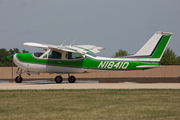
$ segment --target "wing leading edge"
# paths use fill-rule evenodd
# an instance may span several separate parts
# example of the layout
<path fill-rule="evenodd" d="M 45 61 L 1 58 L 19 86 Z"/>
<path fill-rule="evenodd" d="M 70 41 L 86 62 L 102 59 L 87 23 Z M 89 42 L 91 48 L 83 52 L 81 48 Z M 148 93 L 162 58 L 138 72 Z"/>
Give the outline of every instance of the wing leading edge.
<path fill-rule="evenodd" d="M 27 42 L 22 45 L 33 47 L 48 49 L 51 49 L 57 51 L 61 51 L 72 52 L 82 54 L 86 54 L 87 52 L 94 53 L 94 54 L 100 52 L 99 50 L 104 49 L 106 49 L 102 47 L 98 47 L 93 45 L 75 45 L 71 46 L 73 45 L 67 46 L 61 46 L 55 45 L 43 44 L 37 43 Z"/>

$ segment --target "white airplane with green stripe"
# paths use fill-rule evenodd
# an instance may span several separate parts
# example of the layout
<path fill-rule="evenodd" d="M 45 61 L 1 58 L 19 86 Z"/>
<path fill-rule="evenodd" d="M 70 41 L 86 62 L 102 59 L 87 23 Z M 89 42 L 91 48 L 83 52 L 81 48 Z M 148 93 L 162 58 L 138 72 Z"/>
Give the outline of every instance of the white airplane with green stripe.
<path fill-rule="evenodd" d="M 63 81 L 62 74 L 67 74 L 69 75 L 68 80 L 70 83 L 74 83 L 77 79 L 75 77 L 70 75 L 70 74 L 81 73 L 87 73 L 100 71 L 105 70 L 143 70 L 153 68 L 159 66 L 159 62 L 170 40 L 173 33 L 165 32 L 156 32 L 147 42 L 136 54 L 129 56 L 111 58 L 96 56 L 95 54 L 101 51 L 98 51 L 105 48 L 99 47 L 92 45 L 77 45 L 63 46 L 35 43 L 28 42 L 23 44 L 26 46 L 36 47 L 39 48 L 43 48 L 43 50 L 39 52 L 33 53 L 21 53 L 13 54 L 12 56 L 8 56 L 9 59 L 13 59 L 14 62 L 18 67 L 17 73 L 18 75 L 15 80 L 17 83 L 21 83 L 23 80 L 21 76 L 22 73 L 27 73 L 28 75 L 32 74 L 47 73 L 56 73 L 60 74 L 55 78 L 56 83 L 60 83 Z"/>

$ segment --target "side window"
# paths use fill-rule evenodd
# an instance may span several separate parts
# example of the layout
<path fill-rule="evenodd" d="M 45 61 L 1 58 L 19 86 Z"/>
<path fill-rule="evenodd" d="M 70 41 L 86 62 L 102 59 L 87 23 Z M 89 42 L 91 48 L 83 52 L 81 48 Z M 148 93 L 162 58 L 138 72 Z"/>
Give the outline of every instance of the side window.
<path fill-rule="evenodd" d="M 44 57 L 43 55 L 43 58 L 47 58 L 47 53 Z"/>
<path fill-rule="evenodd" d="M 48 53 L 48 58 L 58 59 L 62 59 L 61 58 L 62 53 L 61 52 L 51 51 Z"/>
<path fill-rule="evenodd" d="M 66 55 L 66 59 L 78 59 L 83 58 L 83 56 L 79 54 L 70 52 L 67 52 Z"/>

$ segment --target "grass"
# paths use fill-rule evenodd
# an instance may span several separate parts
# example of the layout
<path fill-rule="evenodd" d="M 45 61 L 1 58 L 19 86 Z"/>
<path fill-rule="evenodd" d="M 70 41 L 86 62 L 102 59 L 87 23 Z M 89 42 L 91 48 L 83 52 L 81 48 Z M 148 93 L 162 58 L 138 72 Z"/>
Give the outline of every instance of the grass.
<path fill-rule="evenodd" d="M 0 90 L 0 119 L 22 119 L 20 120 L 27 119 L 42 119 L 46 120 L 62 119 L 66 120 L 70 119 L 81 120 L 88 119 L 92 120 L 97 119 L 103 120 L 116 119 L 130 119 L 134 120 L 147 119 L 145 120 L 152 119 L 154 120 L 159 119 L 180 119 L 180 90 L 158 90 L 152 89 L 137 90 L 139 89 L 131 90 L 110 90 L 99 89 L 95 90 L 94 89 L 90 90 Z"/>

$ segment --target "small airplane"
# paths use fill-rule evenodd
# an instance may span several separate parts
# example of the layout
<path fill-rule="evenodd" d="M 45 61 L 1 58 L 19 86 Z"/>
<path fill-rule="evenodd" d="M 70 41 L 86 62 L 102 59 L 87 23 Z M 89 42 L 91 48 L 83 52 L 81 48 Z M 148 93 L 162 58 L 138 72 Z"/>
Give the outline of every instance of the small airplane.
<path fill-rule="evenodd" d="M 98 51 L 105 48 L 99 47 L 92 45 L 71 45 L 67 46 L 59 45 L 61 46 L 55 45 L 44 44 L 28 42 L 24 43 L 25 46 L 37 47 L 38 48 L 43 48 L 43 50 L 35 53 L 20 53 L 14 54 L 6 57 L 8 58 L 14 61 L 14 62 L 18 67 L 17 72 L 15 72 L 19 75 L 15 78 L 16 83 L 21 83 L 23 80 L 21 76 L 22 73 L 27 73 L 28 75 L 32 74 L 47 73 L 58 73 L 59 75 L 55 77 L 55 82 L 60 83 L 63 81 L 62 74 L 68 74 L 68 79 L 69 83 L 73 83 L 76 81 L 76 77 L 69 75 L 72 73 L 86 73 L 99 71 L 104 70 L 143 70 L 153 68 L 159 66 L 159 62 L 171 38 L 174 33 L 164 32 L 156 32 L 147 42 L 136 54 L 128 56 L 111 58 L 96 56 L 95 54 L 101 51 Z"/>

